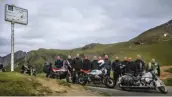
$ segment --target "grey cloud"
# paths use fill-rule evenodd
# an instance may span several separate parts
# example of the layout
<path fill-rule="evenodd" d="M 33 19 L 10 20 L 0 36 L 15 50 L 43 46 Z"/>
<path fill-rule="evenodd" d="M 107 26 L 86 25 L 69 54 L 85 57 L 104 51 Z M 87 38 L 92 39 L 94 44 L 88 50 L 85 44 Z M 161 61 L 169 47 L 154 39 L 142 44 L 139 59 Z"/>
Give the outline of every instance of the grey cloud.
<path fill-rule="evenodd" d="M 0 36 L 3 40 L 6 39 L 5 41 L 0 44 L 6 44 L 0 52 L 1 55 L 6 53 L 10 53 L 10 50 L 6 50 L 5 47 L 10 47 L 10 27 L 10 23 L 4 22 L 4 13 L 3 9 L 5 3 L 11 4 L 28 9 L 29 13 L 29 23 L 27 26 L 19 25 L 15 24 L 15 50 L 21 49 L 27 51 L 34 49 L 42 48 L 63 49 L 69 49 L 79 47 L 89 43 L 95 42 L 106 43 L 110 43 L 122 41 L 126 41 L 136 36 L 146 30 L 153 27 L 166 22 L 171 19 L 172 13 L 171 14 L 172 6 L 172 0 L 107 0 L 47 0 L 2 0 L 0 4 Z M 9 41 L 7 44 L 6 41 L 7 40 Z"/>
<path fill-rule="evenodd" d="M 8 39 L 1 37 L 0 38 L 0 45 L 1 47 L 6 45 L 10 45 L 10 41 Z"/>

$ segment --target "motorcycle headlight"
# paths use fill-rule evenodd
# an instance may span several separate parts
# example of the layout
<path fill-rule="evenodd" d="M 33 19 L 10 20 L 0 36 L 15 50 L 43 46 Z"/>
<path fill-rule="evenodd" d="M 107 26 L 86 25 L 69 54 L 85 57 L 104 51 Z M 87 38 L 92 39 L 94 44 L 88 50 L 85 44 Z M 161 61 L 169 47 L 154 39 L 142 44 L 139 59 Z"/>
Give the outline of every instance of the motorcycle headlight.
<path fill-rule="evenodd" d="M 151 80 L 149 78 L 145 78 L 145 81 L 148 82 Z"/>

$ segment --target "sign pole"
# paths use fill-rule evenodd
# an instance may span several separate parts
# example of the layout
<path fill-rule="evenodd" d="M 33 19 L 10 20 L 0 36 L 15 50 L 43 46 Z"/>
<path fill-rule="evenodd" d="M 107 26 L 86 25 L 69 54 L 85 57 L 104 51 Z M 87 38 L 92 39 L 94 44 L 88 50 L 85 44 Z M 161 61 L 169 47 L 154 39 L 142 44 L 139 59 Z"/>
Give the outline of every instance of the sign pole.
<path fill-rule="evenodd" d="M 5 21 L 11 22 L 11 72 L 15 71 L 14 70 L 14 58 L 15 60 L 14 55 L 14 25 L 15 23 L 25 25 L 29 24 L 28 23 L 28 10 L 23 8 L 18 7 L 14 5 L 12 5 L 6 4 L 5 7 Z"/>
<path fill-rule="evenodd" d="M 12 20 L 11 25 L 11 72 L 15 71 L 14 70 L 14 22 Z"/>

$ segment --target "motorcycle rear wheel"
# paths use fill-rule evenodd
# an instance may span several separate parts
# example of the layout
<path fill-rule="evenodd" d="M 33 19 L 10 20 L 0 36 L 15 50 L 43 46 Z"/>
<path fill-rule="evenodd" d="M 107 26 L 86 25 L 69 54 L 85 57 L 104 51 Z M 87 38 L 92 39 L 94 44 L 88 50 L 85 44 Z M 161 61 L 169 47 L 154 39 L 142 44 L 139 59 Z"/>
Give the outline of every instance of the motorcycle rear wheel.
<path fill-rule="evenodd" d="M 80 77 L 78 79 L 79 84 L 84 85 L 88 84 L 87 83 L 87 80 L 84 80 L 84 78 Z"/>
<path fill-rule="evenodd" d="M 105 81 L 105 85 L 109 88 L 114 88 L 115 87 L 115 83 L 113 79 L 111 78 L 106 78 Z"/>

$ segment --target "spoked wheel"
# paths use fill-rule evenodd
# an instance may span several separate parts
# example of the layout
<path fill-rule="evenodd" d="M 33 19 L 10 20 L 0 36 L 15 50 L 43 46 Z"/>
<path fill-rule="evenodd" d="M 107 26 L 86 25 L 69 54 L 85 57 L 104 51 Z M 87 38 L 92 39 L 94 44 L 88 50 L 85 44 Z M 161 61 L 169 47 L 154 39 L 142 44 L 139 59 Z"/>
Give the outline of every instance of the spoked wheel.
<path fill-rule="evenodd" d="M 115 87 L 115 83 L 113 79 L 109 77 L 107 79 L 106 77 L 105 84 L 108 88 L 114 88 Z"/>
<path fill-rule="evenodd" d="M 79 84 L 84 85 L 86 85 L 87 81 L 87 79 L 86 81 L 84 77 L 79 77 L 78 80 Z"/>

